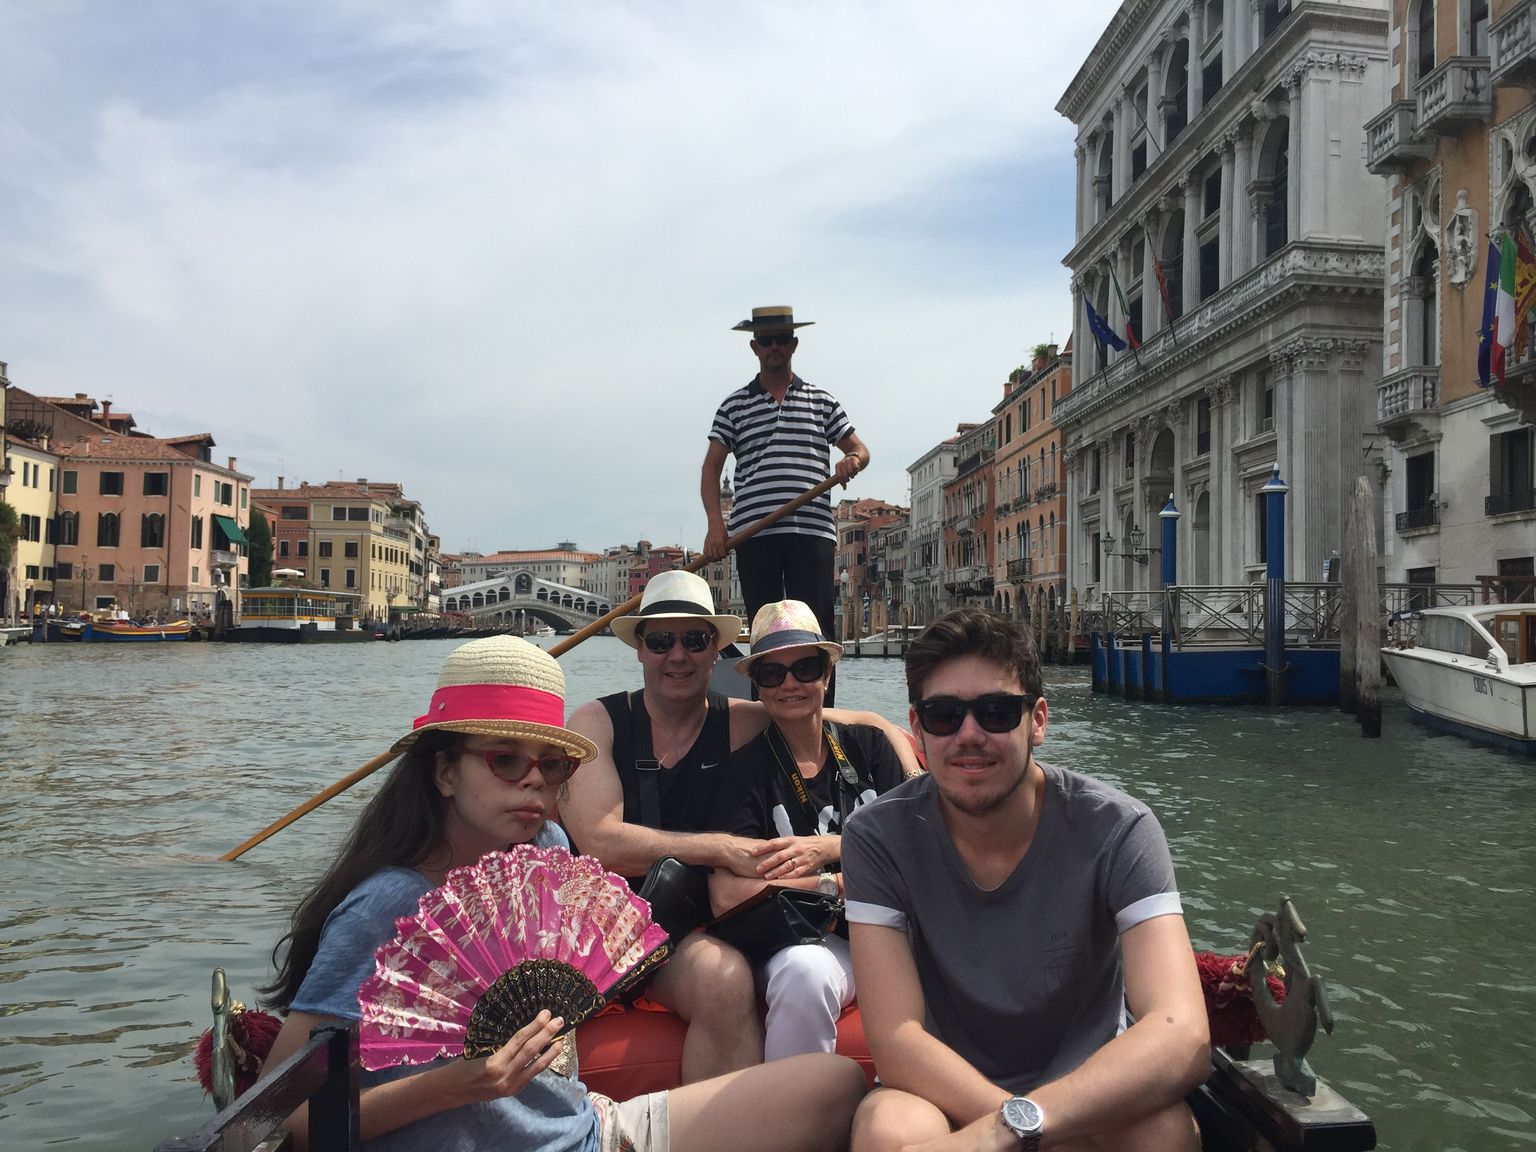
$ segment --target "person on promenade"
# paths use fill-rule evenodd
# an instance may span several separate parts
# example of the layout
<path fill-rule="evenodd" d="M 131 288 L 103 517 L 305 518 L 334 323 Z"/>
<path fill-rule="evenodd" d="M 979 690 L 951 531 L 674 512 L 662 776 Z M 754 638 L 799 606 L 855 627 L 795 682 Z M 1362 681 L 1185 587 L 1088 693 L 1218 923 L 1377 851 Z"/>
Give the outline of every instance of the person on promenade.
<path fill-rule="evenodd" d="M 903 782 L 903 768 L 884 732 L 867 725 L 834 725 L 823 717 L 823 700 L 832 667 L 842 654 L 841 646 L 824 638 L 812 609 L 801 601 L 787 600 L 763 606 L 753 620 L 750 654 L 735 666 L 754 681 L 771 722 L 764 732 L 730 756 L 715 800 L 715 825 L 728 833 L 762 839 L 757 851 L 765 879 L 750 879 L 717 870 L 710 880 L 711 901 L 717 914 L 751 897 L 768 882 L 841 895 L 841 833 L 844 820 L 857 808 Z M 765 1056 L 769 1061 L 798 1053 L 836 1050 L 838 1016 L 854 999 L 855 986 L 846 938 L 830 934 L 822 943 L 784 947 L 759 968 L 766 1001 Z"/>
<path fill-rule="evenodd" d="M 374 953 L 449 871 L 519 843 L 570 847 L 560 828 L 547 820 L 567 780 L 597 751 L 586 738 L 562 726 L 565 678 L 549 654 L 520 638 L 497 636 L 465 643 L 448 655 L 428 710 L 393 748 L 405 755 L 364 811 L 334 863 L 297 908 L 276 982 L 266 990 L 287 1015 L 265 1063 L 270 1071 L 304 1045 L 312 1027 L 330 1020 L 359 1020 L 358 991 L 374 970 Z M 857 1064 L 837 1056 L 807 1056 L 620 1103 L 586 1091 L 576 1076 L 573 1036 L 558 1037 L 564 1021 L 544 1011 L 491 1056 L 361 1073 L 360 1125 L 364 1148 L 372 1152 L 505 1148 L 541 1152 L 686 1152 L 717 1144 L 723 1115 L 731 1119 L 730 1147 L 815 1152 L 842 1147 L 865 1080 Z M 300 1149 L 307 1147 L 307 1104 L 285 1122 Z M 556 1070 L 561 1057 L 572 1063 L 569 1075 Z M 793 1115 L 784 1114 L 785 1099 L 798 1101 Z"/>
<path fill-rule="evenodd" d="M 711 561 L 724 558 L 727 539 L 834 474 L 844 485 L 869 463 L 870 455 L 838 401 L 829 393 L 795 375 L 790 364 L 799 342 L 794 330 L 814 322 L 796 322 L 790 306 L 758 307 L 732 330 L 752 333 L 751 348 L 759 362 L 759 373 L 751 382 L 727 396 L 715 413 L 701 475 L 701 496 L 708 523 L 703 552 Z M 830 495 L 826 494 L 736 547 L 737 565 L 748 619 L 765 604 L 789 597 L 811 605 L 824 635 L 834 635 L 834 561 L 837 539 Z M 727 455 L 735 455 L 735 495 L 728 527 L 721 511 L 721 479 Z M 829 447 L 835 445 L 844 455 L 829 472 Z M 835 685 L 829 685 L 827 704 L 835 700 Z"/>
<path fill-rule="evenodd" d="M 853 1152 L 1072 1149 L 1197 1150 L 1200 1139 L 1183 1097 L 1209 1074 L 1209 1027 L 1164 833 L 1147 806 L 1099 781 L 1034 759 L 1048 724 L 1038 656 L 1027 633 L 1002 615 L 961 608 L 933 623 L 908 649 L 906 667 L 912 726 L 926 752 L 928 771 L 854 814 L 842 840 L 847 909 L 863 1022 L 882 1085 L 862 1106 L 855 1122 Z"/>
<path fill-rule="evenodd" d="M 644 681 L 641 691 L 616 693 L 577 707 L 570 716 L 570 727 L 595 744 L 598 755 L 575 780 L 561 804 L 562 819 L 579 848 L 622 875 L 640 878 L 662 857 L 759 879 L 768 868 L 757 854 L 761 841 L 717 832 L 713 820 L 717 777 L 732 753 L 762 731 L 769 719 L 761 703 L 730 699 L 710 690 L 710 674 L 720 651 L 740 635 L 740 618 L 716 614 L 708 583 L 692 572 L 668 571 L 650 579 L 637 612 L 613 621 L 613 634 L 636 650 Z M 692 932 L 677 942 L 672 958 L 645 986 L 644 997 L 671 1009 L 688 1024 L 682 1059 L 684 1083 L 761 1062 L 764 1039 L 751 967 L 736 949 L 704 933 Z M 918 767 L 909 743 L 893 725 L 872 713 L 835 713 L 834 720 L 877 724 L 905 750 L 904 766 Z"/>

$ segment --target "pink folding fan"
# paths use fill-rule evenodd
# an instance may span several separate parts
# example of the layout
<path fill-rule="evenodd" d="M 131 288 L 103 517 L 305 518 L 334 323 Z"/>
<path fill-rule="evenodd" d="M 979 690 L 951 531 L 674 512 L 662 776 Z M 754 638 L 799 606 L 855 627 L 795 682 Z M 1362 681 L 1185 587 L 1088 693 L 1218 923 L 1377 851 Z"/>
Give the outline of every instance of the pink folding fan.
<path fill-rule="evenodd" d="M 521 845 L 507 852 L 491 852 L 474 865 L 453 870 L 440 887 L 422 896 L 416 916 L 398 919 L 396 937 L 376 951 L 375 972 L 359 989 L 361 1063 L 371 1071 L 399 1064 L 421 1064 L 446 1056 L 483 1057 L 495 1052 L 544 1008 L 564 1018 L 566 1031 L 599 1012 L 613 996 L 651 972 L 668 956 L 667 933 L 652 921 L 648 904 L 632 893 L 624 879 L 605 870 L 597 860 L 557 849 Z"/>

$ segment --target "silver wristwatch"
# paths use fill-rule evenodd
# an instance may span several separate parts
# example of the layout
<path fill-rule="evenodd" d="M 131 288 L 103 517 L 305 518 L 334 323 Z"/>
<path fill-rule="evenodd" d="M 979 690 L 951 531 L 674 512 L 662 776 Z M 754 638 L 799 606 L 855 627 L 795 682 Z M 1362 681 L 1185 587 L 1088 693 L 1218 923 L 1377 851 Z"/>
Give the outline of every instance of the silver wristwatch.
<path fill-rule="evenodd" d="M 836 877 L 831 871 L 821 871 L 817 879 L 817 890 L 819 894 L 834 898 L 839 897 L 840 891 Z"/>
<path fill-rule="evenodd" d="M 1014 1096 L 1002 1103 L 1000 1113 L 1003 1124 L 1021 1140 L 1024 1152 L 1038 1152 L 1044 1128 L 1044 1112 L 1034 1101 L 1026 1097 Z"/>

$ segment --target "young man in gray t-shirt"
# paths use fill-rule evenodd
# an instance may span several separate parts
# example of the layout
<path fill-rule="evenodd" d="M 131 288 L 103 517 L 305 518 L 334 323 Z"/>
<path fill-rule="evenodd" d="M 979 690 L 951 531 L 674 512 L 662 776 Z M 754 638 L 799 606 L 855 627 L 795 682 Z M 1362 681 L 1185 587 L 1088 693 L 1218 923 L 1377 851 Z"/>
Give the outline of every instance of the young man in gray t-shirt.
<path fill-rule="evenodd" d="M 1027 634 L 1005 616 L 961 608 L 929 627 L 907 652 L 912 727 L 927 757 L 929 773 L 897 788 L 851 817 L 843 838 L 843 865 L 854 965 L 865 1029 L 883 1086 L 867 1099 L 854 1123 L 853 1152 L 1073 1149 L 1198 1150 L 1199 1136 L 1183 1097 L 1209 1074 L 1208 1028 L 1200 987 L 1163 831 L 1147 807 L 1105 784 L 1033 759 L 1048 723 L 1038 658 Z"/>

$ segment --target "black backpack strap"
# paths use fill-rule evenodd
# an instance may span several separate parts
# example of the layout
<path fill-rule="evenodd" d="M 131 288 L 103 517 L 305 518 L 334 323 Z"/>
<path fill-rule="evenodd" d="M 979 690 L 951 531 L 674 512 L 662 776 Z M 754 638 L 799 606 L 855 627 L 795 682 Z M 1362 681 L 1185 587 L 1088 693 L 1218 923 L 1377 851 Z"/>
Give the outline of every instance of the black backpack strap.
<path fill-rule="evenodd" d="M 661 765 L 653 756 L 651 725 L 648 714 L 644 708 L 642 692 L 634 692 L 626 696 L 632 718 L 632 742 L 639 800 L 641 824 L 654 829 L 661 829 L 660 777 Z M 639 707 L 635 707 L 636 697 L 640 698 Z"/>
<path fill-rule="evenodd" d="M 829 721 L 824 721 L 824 735 L 833 757 L 838 777 L 837 784 L 839 819 L 839 830 L 845 828 L 848 817 L 856 806 L 859 793 L 859 779 L 856 770 L 844 751 L 838 729 Z"/>

